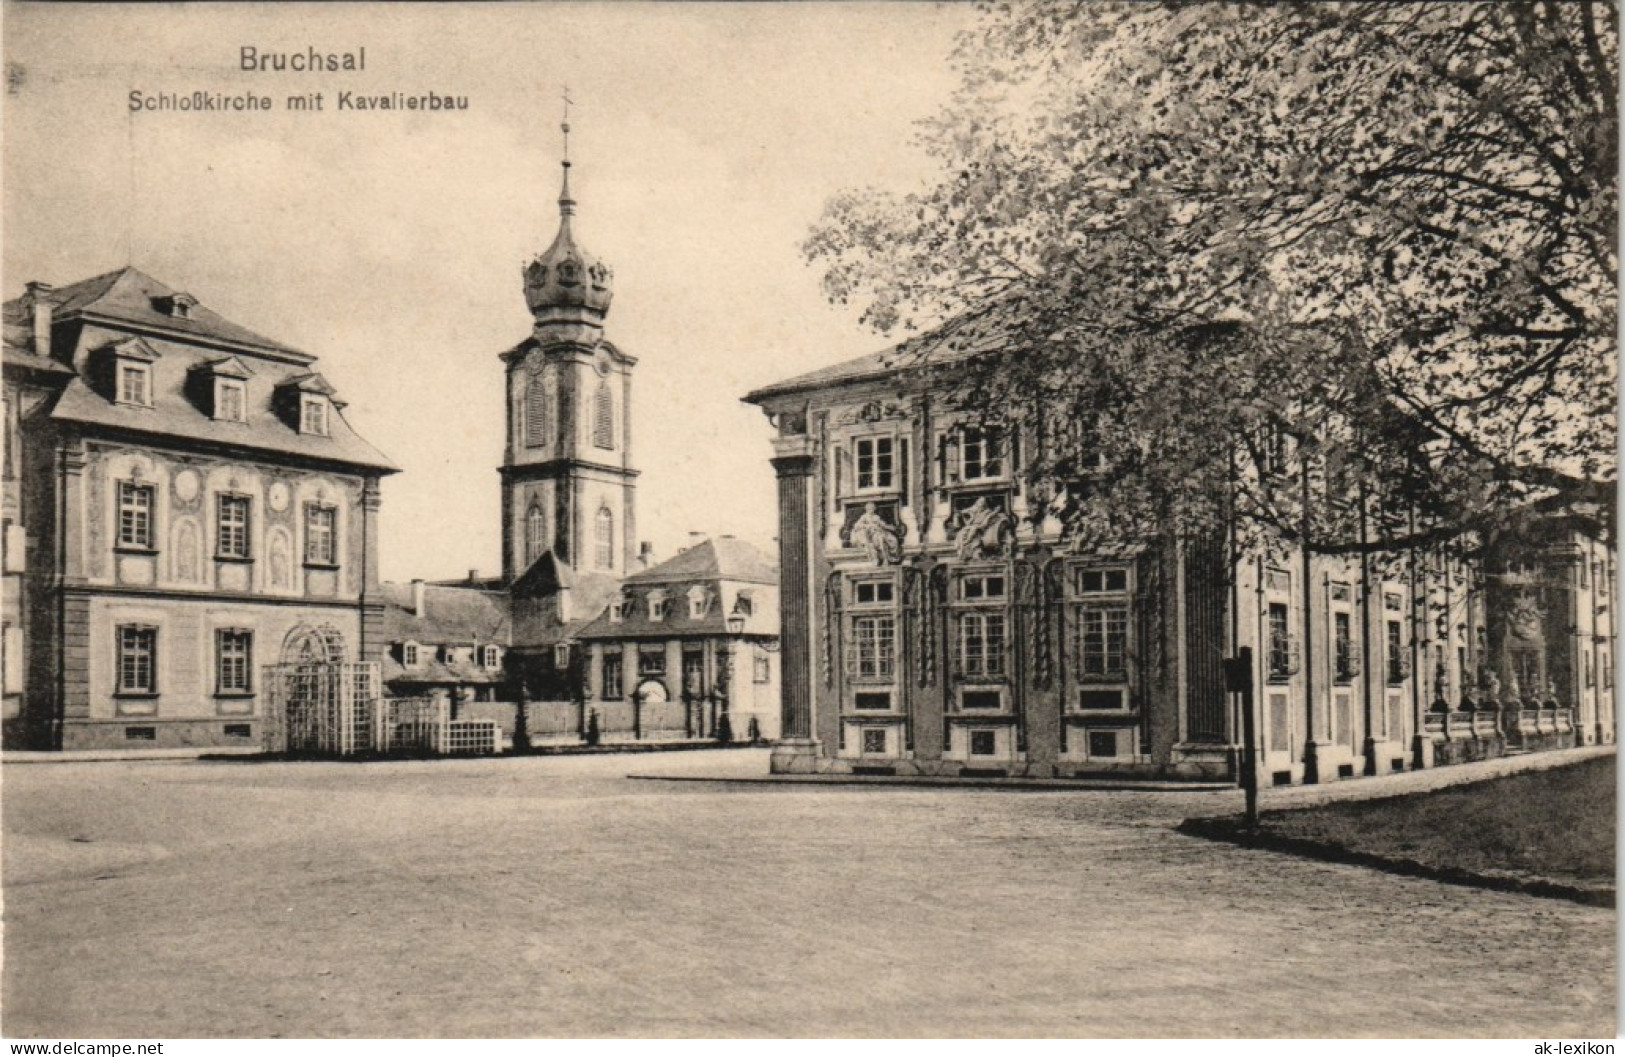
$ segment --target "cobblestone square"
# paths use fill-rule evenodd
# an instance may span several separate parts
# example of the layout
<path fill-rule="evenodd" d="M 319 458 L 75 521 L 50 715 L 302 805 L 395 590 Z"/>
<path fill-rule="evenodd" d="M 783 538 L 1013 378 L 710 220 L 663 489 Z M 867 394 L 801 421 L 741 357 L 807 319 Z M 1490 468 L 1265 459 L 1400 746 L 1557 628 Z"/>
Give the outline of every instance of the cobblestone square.
<path fill-rule="evenodd" d="M 626 774 L 754 775 L 766 772 L 765 752 L 736 750 L 651 756 L 358 764 L 161 761 L 7 766 L 4 776 L 4 1031 L 9 1037 L 370 1036 L 1611 1036 L 1615 1030 L 1615 912 L 1565 902 L 1464 888 L 1209 843 L 1171 831 L 1181 817 L 1238 810 L 1235 792 L 1002 791 L 641 781 Z"/>

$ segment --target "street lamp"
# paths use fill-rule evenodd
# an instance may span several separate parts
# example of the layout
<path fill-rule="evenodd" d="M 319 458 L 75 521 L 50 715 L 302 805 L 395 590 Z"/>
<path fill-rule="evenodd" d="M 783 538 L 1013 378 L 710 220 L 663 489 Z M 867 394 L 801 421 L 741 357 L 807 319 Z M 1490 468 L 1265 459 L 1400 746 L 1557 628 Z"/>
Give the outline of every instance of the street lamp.
<path fill-rule="evenodd" d="M 729 698 L 734 676 L 734 658 L 733 639 L 743 633 L 746 621 L 745 616 L 737 612 L 726 616 L 725 625 L 728 635 L 724 642 L 724 666 L 720 697 L 721 713 L 718 723 L 717 736 L 719 741 L 726 743 L 732 741 L 732 731 L 729 713 Z"/>

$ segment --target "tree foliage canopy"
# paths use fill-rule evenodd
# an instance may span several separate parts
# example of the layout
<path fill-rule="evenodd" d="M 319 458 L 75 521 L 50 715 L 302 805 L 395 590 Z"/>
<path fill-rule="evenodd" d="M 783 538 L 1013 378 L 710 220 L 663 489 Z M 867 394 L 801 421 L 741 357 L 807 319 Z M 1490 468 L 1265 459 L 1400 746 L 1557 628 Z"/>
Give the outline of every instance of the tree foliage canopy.
<path fill-rule="evenodd" d="M 851 191 L 832 200 L 804 247 L 834 301 L 855 303 L 881 332 L 930 332 L 934 348 L 993 344 L 957 367 L 961 397 L 1045 434 L 1035 477 L 1086 482 L 1060 491 L 1054 508 L 1073 530 L 1122 530 L 1171 515 L 1196 527 L 1232 513 L 1311 538 L 1322 550 L 1382 545 L 1478 526 L 1529 502 L 1612 502 L 1616 438 L 1618 13 L 1610 4 L 1528 2 L 1359 3 L 990 5 L 958 44 L 961 89 L 920 134 L 944 170 L 936 185 L 906 196 Z M 1287 488 L 1272 473 L 1284 437 L 1307 469 Z"/>

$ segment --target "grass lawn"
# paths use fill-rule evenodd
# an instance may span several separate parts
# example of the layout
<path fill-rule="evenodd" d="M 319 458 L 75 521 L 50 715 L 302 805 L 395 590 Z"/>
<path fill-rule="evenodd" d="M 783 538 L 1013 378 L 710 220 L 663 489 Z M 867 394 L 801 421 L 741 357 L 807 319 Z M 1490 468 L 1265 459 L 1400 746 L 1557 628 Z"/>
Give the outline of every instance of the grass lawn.
<path fill-rule="evenodd" d="M 1264 813 L 1260 827 L 1271 836 L 1310 840 L 1364 854 L 1415 861 L 1429 867 L 1539 878 L 1590 885 L 1612 884 L 1615 876 L 1616 759 L 1612 755 L 1571 765 L 1428 792 L 1385 799 L 1332 804 L 1314 808 Z"/>

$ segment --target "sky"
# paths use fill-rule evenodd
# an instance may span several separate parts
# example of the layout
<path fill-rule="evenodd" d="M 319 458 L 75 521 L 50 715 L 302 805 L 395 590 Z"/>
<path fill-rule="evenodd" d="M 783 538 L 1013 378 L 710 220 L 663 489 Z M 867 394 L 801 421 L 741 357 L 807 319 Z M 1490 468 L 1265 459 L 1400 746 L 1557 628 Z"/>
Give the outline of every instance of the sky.
<path fill-rule="evenodd" d="M 381 572 L 389 580 L 498 572 L 503 369 L 497 355 L 529 334 L 519 269 L 555 235 L 564 86 L 572 98 L 570 148 L 578 241 L 616 269 L 606 336 L 637 357 L 632 409 L 640 536 L 667 558 L 695 533 L 736 535 L 771 549 L 778 529 L 767 420 L 738 398 L 759 385 L 883 348 L 888 342 L 858 325 L 855 309 L 828 305 L 798 247 L 830 196 L 847 188 L 913 189 L 935 173 L 912 130 L 946 103 L 956 83 L 947 60 L 955 33 L 974 17 L 968 4 L 854 3 L 67 5 L 6 2 L 1 27 L 8 79 L 4 111 L 3 294 L 9 300 L 36 278 L 59 286 L 131 264 L 243 325 L 318 356 L 354 427 L 403 469 L 383 483 Z M 363 72 L 243 72 L 242 47 L 268 52 L 366 53 Z M 130 111 L 130 92 L 269 96 L 269 112 Z M 337 93 L 467 96 L 469 109 L 443 113 L 338 111 Z M 323 92 L 321 112 L 288 110 L 287 96 Z"/>

